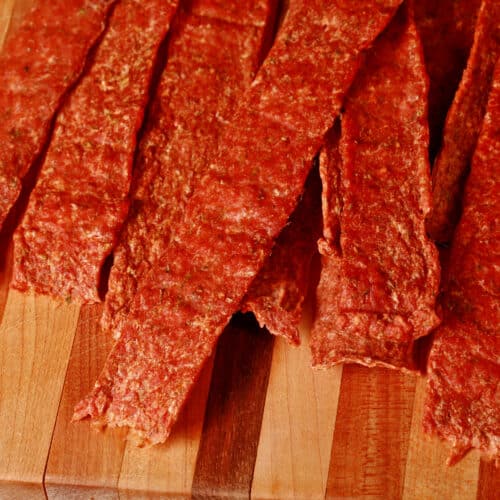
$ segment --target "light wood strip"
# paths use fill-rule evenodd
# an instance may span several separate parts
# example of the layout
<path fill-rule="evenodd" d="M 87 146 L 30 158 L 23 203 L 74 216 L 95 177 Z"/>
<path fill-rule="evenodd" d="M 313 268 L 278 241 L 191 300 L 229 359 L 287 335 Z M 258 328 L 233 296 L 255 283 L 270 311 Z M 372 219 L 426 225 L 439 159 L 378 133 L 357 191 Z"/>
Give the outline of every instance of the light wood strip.
<path fill-rule="evenodd" d="M 237 315 L 230 323 L 219 340 L 214 363 L 214 367 L 201 440 L 192 487 L 193 498 L 249 498 L 254 468 L 271 363 L 274 339 L 267 331 L 258 327 L 253 317 L 249 315 Z"/>
<path fill-rule="evenodd" d="M 309 345 L 310 315 L 306 315 L 300 328 L 302 343 L 300 347 L 291 347 L 281 338 L 276 339 L 254 474 L 251 496 L 256 499 L 273 498 L 301 498 L 306 499 L 323 498 L 325 494 L 328 469 L 340 387 L 342 368 L 338 367 L 332 370 L 316 371 L 312 369 Z"/>
<path fill-rule="evenodd" d="M 0 498 L 7 500 L 45 500 L 46 496 L 42 484 L 19 483 L 13 482 L 0 482 Z"/>
<path fill-rule="evenodd" d="M 416 379 L 416 375 L 403 374 L 394 370 L 347 365 L 344 368 L 329 472 L 327 498 L 401 498 L 403 490 L 404 474 L 409 443 Z"/>
<path fill-rule="evenodd" d="M 461 461 L 453 467 L 447 467 L 446 462 L 449 452 L 448 446 L 439 440 L 425 436 L 422 430 L 422 419 L 425 396 L 426 379 L 422 378 L 417 382 L 408 456 L 405 478 L 403 500 L 430 500 L 439 499 L 456 500 L 471 500 L 476 498 L 479 474 L 479 455 L 475 452 L 471 452 Z"/>
<path fill-rule="evenodd" d="M 83 306 L 79 314 L 78 324 L 66 374 L 64 386 L 45 475 L 45 482 L 48 494 L 56 498 L 63 498 L 71 492 L 72 485 L 86 486 L 99 491 L 103 488 L 116 488 L 121 467 L 125 443 L 126 431 L 119 429 L 107 430 L 103 433 L 99 433 L 86 422 L 71 423 L 75 404 L 90 391 L 103 365 L 113 342 L 112 337 L 107 337 L 99 330 L 99 320 L 102 310 L 101 305 Z M 66 491 L 64 485 L 70 485 Z"/>
<path fill-rule="evenodd" d="M 58 409 L 69 356 L 76 328 L 79 309 L 75 305 L 58 304 L 47 298 L 24 295 L 11 291 L 8 297 L 0 332 L 0 480 L 9 481 L 22 481 L 41 484 Z"/>
<path fill-rule="evenodd" d="M 0 3 L 0 49 L 2 48 L 4 41 L 8 31 L 12 14 L 16 0 L 3 0 Z"/>
<path fill-rule="evenodd" d="M 211 358 L 203 370 L 197 383 L 168 440 L 165 444 L 149 448 L 138 448 L 132 443 L 128 443 L 126 447 L 119 479 L 120 498 L 134 499 L 146 498 L 144 491 L 148 491 L 154 499 L 153 493 L 176 496 L 182 498 L 190 496 L 203 422 L 210 382 L 213 362 Z"/>

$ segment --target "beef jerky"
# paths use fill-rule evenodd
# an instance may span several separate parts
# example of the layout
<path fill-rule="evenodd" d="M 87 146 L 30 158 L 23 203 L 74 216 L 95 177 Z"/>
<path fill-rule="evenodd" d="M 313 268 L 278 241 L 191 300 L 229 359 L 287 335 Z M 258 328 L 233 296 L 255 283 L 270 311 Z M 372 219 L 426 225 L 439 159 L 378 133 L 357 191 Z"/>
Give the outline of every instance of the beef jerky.
<path fill-rule="evenodd" d="M 500 3 L 496 0 L 483 0 L 479 12 L 475 30 L 474 41 L 466 68 L 446 120 L 442 145 L 434 166 L 432 178 L 433 184 L 433 206 L 427 222 L 428 232 L 434 240 L 444 243 L 449 242 L 460 214 L 460 201 L 464 182 L 475 147 L 485 110 L 488 92 L 490 87 L 495 63 L 500 53 Z"/>
<path fill-rule="evenodd" d="M 0 113 L 2 117 L 0 124 L 0 229 L 21 191 L 21 181 L 47 141 L 52 119 L 63 99 L 65 92 L 78 77 L 83 69 L 87 52 L 104 30 L 107 12 L 115 0 L 38 0 L 27 14 L 19 27 L 8 35 L 0 55 Z"/>
<path fill-rule="evenodd" d="M 213 350 L 217 339 L 233 312 L 237 310 L 254 277 L 271 251 L 273 242 L 291 214 L 301 193 L 314 156 L 340 107 L 345 93 L 360 63 L 361 53 L 385 26 L 398 6 L 398 1 L 329 2 L 316 0 L 292 5 L 273 46 L 251 87 L 242 99 L 230 123 L 220 133 L 218 153 L 208 164 L 207 171 L 194 188 L 181 220 L 172 229 L 173 238 L 163 250 L 158 264 L 149 271 L 136 295 L 126 323 L 91 394 L 76 407 L 75 418 L 91 417 L 96 423 L 129 427 L 138 438 L 149 443 L 157 443 L 165 441 L 205 362 Z"/>
<path fill-rule="evenodd" d="M 303 305 L 310 281 L 311 262 L 317 250 L 317 241 L 321 234 L 321 187 L 318 173 L 315 168 L 310 175 L 302 198 L 276 242 L 271 255 L 256 277 L 243 301 L 242 310 L 253 312 L 260 325 L 267 328 L 272 334 L 282 336 L 293 344 L 298 345 L 300 340 L 298 327 L 302 316 Z"/>
<path fill-rule="evenodd" d="M 414 369 L 412 351 L 414 340 L 428 333 L 439 322 L 434 308 L 440 278 L 437 251 L 425 234 L 424 217 L 430 206 L 430 171 L 427 159 L 428 130 L 426 120 L 426 102 L 427 88 L 419 38 L 412 18 L 407 9 L 402 9 L 386 31 L 381 35 L 360 71 L 346 100 L 338 153 L 334 142 L 328 146 L 322 160 L 328 163 L 322 168 L 323 178 L 333 182 L 328 199 L 330 210 L 327 237 L 321 246 L 324 262 L 317 294 L 317 312 L 312 331 L 311 344 L 314 365 L 328 367 L 344 362 L 354 362 L 370 366 L 378 365 L 407 369 Z"/>
<path fill-rule="evenodd" d="M 239 24 L 188 12 L 182 14 L 173 29 L 169 44 L 168 62 L 161 79 L 146 133 L 139 147 L 140 153 L 135 169 L 131 211 L 115 252 L 101 324 L 104 330 L 113 331 L 118 335 L 120 324 L 125 318 L 142 276 L 157 263 L 160 254 L 171 236 L 171 228 L 181 218 L 192 191 L 194 182 L 206 171 L 205 159 L 214 154 L 221 127 L 233 114 L 239 98 L 252 81 L 258 68 L 259 56 L 266 31 L 273 25 L 272 1 L 262 0 L 254 5 L 260 4 L 262 16 L 256 26 Z M 248 12 L 238 1 L 226 2 L 227 11 L 247 16 Z M 210 6 L 212 2 L 196 2 L 199 11 L 204 5 Z"/>
<path fill-rule="evenodd" d="M 427 396 L 424 414 L 424 427 L 426 431 L 449 441 L 453 447 L 449 463 L 455 463 L 471 448 L 478 448 L 486 457 L 500 462 L 500 402 L 499 398 L 500 374 L 500 232 L 498 224 L 498 215 L 500 211 L 500 173 L 498 165 L 500 154 L 500 62 L 497 62 L 486 114 L 472 163 L 471 172 L 466 184 L 463 213 L 452 242 L 443 300 L 444 321 L 442 327 L 437 330 L 429 358 Z"/>
<path fill-rule="evenodd" d="M 168 29 L 169 23 L 177 4 L 177 0 L 123 0 L 115 8 L 110 20 L 109 28 L 96 53 L 92 66 L 68 100 L 57 119 L 52 140 L 22 222 L 15 233 L 13 287 L 23 291 L 30 290 L 63 298 L 73 298 L 83 302 L 99 302 L 98 286 L 102 264 L 116 243 L 117 235 L 127 213 L 132 164 L 136 143 L 136 135 L 141 125 L 157 50 Z"/>
<path fill-rule="evenodd" d="M 426 67 L 430 82 L 429 87 L 428 105 L 430 136 L 430 155 L 432 160 L 440 147 L 444 122 L 463 73 L 473 41 L 475 23 L 481 0 L 419 0 L 413 2 L 415 14 L 415 20 L 423 45 Z"/>

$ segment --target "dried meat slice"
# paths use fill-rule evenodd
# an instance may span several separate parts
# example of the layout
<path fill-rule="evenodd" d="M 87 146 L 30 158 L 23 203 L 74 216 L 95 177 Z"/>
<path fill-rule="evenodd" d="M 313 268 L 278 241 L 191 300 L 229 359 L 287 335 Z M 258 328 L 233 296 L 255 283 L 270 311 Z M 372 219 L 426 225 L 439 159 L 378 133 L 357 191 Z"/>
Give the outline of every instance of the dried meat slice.
<path fill-rule="evenodd" d="M 429 87 L 428 105 L 430 136 L 430 156 L 433 160 L 440 147 L 444 123 L 447 112 L 452 102 L 466 64 L 473 41 L 475 23 L 481 0 L 419 0 L 412 3 L 415 14 L 415 20 L 423 45 L 426 67 L 430 82 Z"/>
<path fill-rule="evenodd" d="M 460 214 L 460 201 L 464 183 L 477 140 L 486 107 L 486 103 L 496 61 L 500 54 L 500 3 L 496 0 L 483 0 L 479 10 L 471 53 L 459 87 L 446 119 L 442 147 L 435 161 L 432 178 L 433 186 L 433 206 L 427 222 L 427 230 L 434 240 L 443 243 L 449 243 Z"/>
<path fill-rule="evenodd" d="M 328 367 L 344 362 L 354 362 L 369 366 L 378 365 L 404 369 L 414 369 L 412 350 L 415 339 L 428 333 L 439 322 L 435 310 L 435 299 L 438 291 L 439 269 L 437 250 L 425 234 L 424 218 L 430 204 L 430 171 L 427 159 L 428 131 L 426 121 L 426 102 L 427 86 L 419 39 L 411 14 L 403 8 L 388 28 L 380 37 L 362 67 L 345 102 L 340 141 L 337 146 L 334 135 L 321 159 L 327 164 L 322 167 L 323 180 L 334 183 L 327 187 L 327 204 L 329 208 L 326 237 L 320 247 L 324 256 L 317 296 L 317 311 L 311 337 L 311 344 L 314 366 Z"/>
<path fill-rule="evenodd" d="M 242 312 L 252 311 L 261 327 L 266 327 L 272 334 L 282 336 L 292 344 L 298 345 L 300 340 L 298 327 L 302 316 L 303 304 L 309 287 L 312 258 L 317 251 L 317 241 L 321 234 L 321 185 L 317 170 L 313 169 L 307 181 L 302 199 L 291 216 L 289 222 L 282 231 L 273 248 L 272 253 L 254 280 L 243 301 Z"/>
<path fill-rule="evenodd" d="M 60 105 L 67 90 L 81 73 L 89 50 L 104 30 L 107 13 L 116 0 L 38 0 L 25 17 L 19 28 L 9 33 L 0 56 L 0 112 L 2 116 L 0 123 L 0 229 L 21 191 L 21 181 L 47 141 L 53 117 Z"/>
<path fill-rule="evenodd" d="M 500 62 L 497 62 L 486 115 L 473 159 L 471 171 L 465 189 L 463 213 L 453 239 L 443 298 L 444 314 L 443 326 L 437 330 L 429 358 L 427 396 L 424 414 L 424 427 L 426 431 L 449 441 L 452 447 L 449 463 L 456 463 L 470 448 L 477 448 L 488 458 L 500 463 L 500 330 L 500 230 L 498 224 L 498 215 L 500 211 L 500 171 L 498 165 L 500 148 Z"/>
<path fill-rule="evenodd" d="M 163 250 L 158 264 L 149 271 L 136 295 L 126 323 L 91 394 L 79 403 L 75 411 L 75 419 L 91 417 L 96 423 L 129 427 L 138 438 L 149 443 L 164 442 L 204 364 L 232 313 L 237 310 L 254 277 L 271 251 L 273 243 L 292 211 L 302 190 L 314 156 L 340 107 L 345 93 L 360 63 L 362 52 L 386 25 L 400 2 L 395 0 L 355 2 L 333 2 L 315 0 L 311 2 L 293 2 L 275 43 L 252 85 L 242 100 L 231 121 L 221 133 L 217 155 L 209 162 L 207 172 L 196 185 L 185 209 L 183 218 L 172 229 L 173 238 Z"/>
<path fill-rule="evenodd" d="M 177 0 L 122 0 L 113 11 L 107 31 L 97 51 L 92 65 L 62 109 L 57 119 L 52 140 L 22 222 L 14 234 L 14 267 L 12 287 L 24 291 L 29 290 L 58 297 L 86 302 L 99 302 L 98 286 L 102 265 L 117 241 L 117 234 L 127 214 L 132 165 L 136 143 L 136 137 L 142 121 L 157 50 L 166 33 L 177 4 Z"/>
<path fill-rule="evenodd" d="M 121 322 L 125 320 L 142 276 L 157 263 L 160 254 L 171 236 L 171 229 L 181 217 L 196 180 L 207 172 L 206 159 L 215 153 L 221 127 L 230 119 L 242 94 L 254 78 L 259 64 L 259 56 L 268 30 L 272 29 L 275 9 L 269 0 L 254 2 L 255 9 L 261 12 L 260 21 L 252 18 L 256 25 L 230 22 L 215 16 L 198 15 L 188 11 L 182 13 L 173 28 L 169 43 L 167 66 L 162 75 L 146 133 L 139 147 L 140 153 L 135 167 L 131 211 L 114 253 L 114 264 L 111 271 L 101 324 L 104 330 L 119 334 Z M 245 19 L 249 12 L 239 1 L 225 2 L 227 12 L 239 13 Z M 195 2 L 198 12 L 203 6 L 210 7 L 213 2 Z"/>

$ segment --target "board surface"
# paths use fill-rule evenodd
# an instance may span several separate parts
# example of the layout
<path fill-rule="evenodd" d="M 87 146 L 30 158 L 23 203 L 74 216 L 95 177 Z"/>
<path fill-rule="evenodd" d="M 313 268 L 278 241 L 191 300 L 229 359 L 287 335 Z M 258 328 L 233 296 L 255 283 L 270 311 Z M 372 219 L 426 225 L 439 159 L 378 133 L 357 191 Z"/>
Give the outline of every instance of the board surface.
<path fill-rule="evenodd" d="M 42 297 L 26 296 L 7 289 L 10 276 L 9 235 L 3 235 L 0 247 L 0 498 L 117 498 L 129 499 L 181 497 L 209 498 L 325 498 L 494 499 L 500 490 L 499 472 L 473 452 L 452 469 L 445 466 L 448 449 L 443 443 L 426 438 L 420 429 L 425 380 L 387 370 L 348 366 L 326 371 L 312 371 L 308 346 L 309 322 L 306 316 L 302 325 L 303 346 L 295 348 L 257 328 L 248 318 L 238 318 L 227 328 L 166 445 L 141 449 L 126 441 L 126 430 L 111 430 L 99 434 L 86 423 L 71 424 L 72 407 L 90 389 L 103 364 L 112 343 L 97 328 L 101 307 L 61 304 Z M 31 2 L 27 0 L 0 0 L 0 46 L 10 25 L 15 25 Z"/>

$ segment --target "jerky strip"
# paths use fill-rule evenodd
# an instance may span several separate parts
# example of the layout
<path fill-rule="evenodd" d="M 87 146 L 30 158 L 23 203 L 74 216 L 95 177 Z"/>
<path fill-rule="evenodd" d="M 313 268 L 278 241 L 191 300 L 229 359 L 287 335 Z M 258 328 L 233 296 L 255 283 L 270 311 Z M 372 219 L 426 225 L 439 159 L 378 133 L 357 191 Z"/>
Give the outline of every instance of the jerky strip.
<path fill-rule="evenodd" d="M 173 28 L 169 45 L 168 62 L 161 79 L 147 131 L 139 147 L 140 153 L 135 169 L 131 211 L 114 254 L 114 264 L 111 271 L 104 312 L 101 323 L 103 329 L 118 332 L 120 323 L 125 320 L 142 276 L 155 265 L 171 234 L 171 228 L 181 217 L 196 180 L 207 171 L 206 159 L 215 153 L 220 129 L 234 113 L 238 100 L 253 79 L 258 68 L 259 57 L 266 29 L 273 25 L 271 1 L 261 0 L 261 26 L 241 26 L 214 18 L 202 17 L 184 11 Z M 248 15 L 238 1 L 226 2 L 228 9 L 233 13 L 239 9 L 242 16 Z M 201 2 L 197 3 L 199 9 L 210 2 Z"/>
<path fill-rule="evenodd" d="M 317 251 L 317 241 L 321 234 L 321 185 L 317 170 L 313 169 L 306 183 L 303 197 L 278 238 L 271 254 L 256 277 L 243 301 L 242 311 L 252 311 L 261 327 L 266 327 L 273 335 L 281 335 L 293 344 L 298 345 L 300 341 L 298 328 L 301 318 L 303 305 L 310 281 L 310 274 L 312 258 Z"/>
<path fill-rule="evenodd" d="M 321 160 L 326 162 L 327 180 L 332 178 L 338 192 L 338 199 L 330 195 L 330 219 L 338 218 L 338 222 L 328 224 L 331 233 L 322 245 L 324 263 L 317 295 L 317 317 L 312 331 L 311 344 L 314 365 L 328 367 L 344 362 L 355 362 L 369 366 L 380 365 L 396 368 L 413 369 L 412 348 L 415 339 L 428 333 L 439 322 L 434 309 L 439 279 L 438 253 L 425 234 L 424 219 L 430 200 L 430 175 L 427 157 L 428 131 L 426 123 L 426 100 L 427 88 L 419 38 L 413 21 L 407 9 L 402 9 L 386 31 L 381 35 L 360 71 L 346 100 L 340 142 L 340 160 L 334 144 L 328 146 Z"/>
<path fill-rule="evenodd" d="M 52 118 L 62 101 L 64 94 L 82 71 L 87 53 L 104 29 L 106 14 L 115 0 L 38 0 L 32 10 L 27 13 L 20 27 L 8 35 L 0 55 L 0 113 L 2 117 L 0 121 L 0 229 L 9 211 L 19 196 L 21 189 L 21 181 L 47 141 Z"/>
<path fill-rule="evenodd" d="M 273 243 L 292 211 L 302 190 L 314 156 L 340 107 L 345 93 L 360 62 L 361 50 L 367 47 L 391 18 L 399 2 L 394 0 L 357 2 L 357 8 L 317 0 L 293 4 L 269 55 L 230 123 L 221 133 L 218 152 L 187 203 L 183 219 L 171 229 L 174 236 L 162 253 L 159 265 L 150 270 L 136 296 L 126 324 L 92 393 L 76 407 L 75 419 L 91 416 L 96 423 L 130 427 L 140 439 L 152 443 L 165 441 L 204 363 L 212 351 L 217 339 L 233 312 L 237 310 L 254 277 L 271 251 Z"/>
<path fill-rule="evenodd" d="M 500 423 L 499 398 L 500 376 L 500 230 L 498 224 L 498 215 L 500 211 L 500 172 L 498 166 L 500 151 L 500 62 L 497 62 L 486 115 L 473 159 L 471 172 L 465 188 L 464 210 L 453 239 L 444 295 L 444 324 L 436 333 L 429 360 L 428 390 L 424 417 L 424 427 L 426 431 L 449 441 L 453 445 L 449 463 L 456 463 L 470 448 L 477 448 L 489 458 L 500 462 Z"/>
<path fill-rule="evenodd" d="M 485 111 L 495 64 L 500 52 L 500 2 L 496 0 L 483 0 L 478 15 L 473 44 L 468 62 L 458 89 L 446 120 L 443 139 L 443 145 L 434 165 L 432 180 L 433 184 L 433 207 L 427 222 L 427 230 L 434 240 L 444 243 L 449 242 L 460 214 L 460 202 L 464 182 L 474 150 Z"/>
<path fill-rule="evenodd" d="M 430 155 L 432 160 L 440 148 L 444 123 L 447 112 L 452 102 L 466 64 L 473 41 L 476 19 L 481 0 L 417 0 L 412 3 L 415 13 L 415 20 L 423 46 L 427 72 L 430 80 L 429 85 L 428 107 L 430 134 Z"/>
<path fill-rule="evenodd" d="M 52 141 L 48 151 L 35 189 L 20 227 L 15 231 L 14 269 L 12 287 L 87 302 L 99 302 L 98 285 L 102 265 L 116 242 L 117 234 L 127 214 L 131 172 L 137 133 L 142 123 L 156 52 L 165 35 L 177 4 L 177 0 L 124 0 L 117 5 L 110 20 L 109 29 L 97 51 L 93 65 L 69 99 L 58 117 Z"/>

